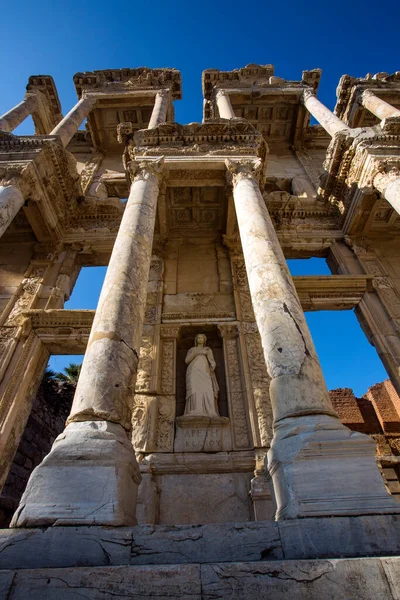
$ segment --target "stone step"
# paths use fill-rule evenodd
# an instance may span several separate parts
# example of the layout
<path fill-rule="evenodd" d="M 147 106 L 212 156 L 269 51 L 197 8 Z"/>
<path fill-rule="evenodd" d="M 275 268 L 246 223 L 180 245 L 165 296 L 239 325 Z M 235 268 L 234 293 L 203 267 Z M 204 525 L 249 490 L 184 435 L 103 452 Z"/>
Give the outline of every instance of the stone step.
<path fill-rule="evenodd" d="M 400 518 L 395 515 L 298 519 L 277 522 L 267 521 L 260 522 L 165 526 L 144 525 L 133 527 L 110 528 L 97 526 L 89 527 L 55 527 L 44 529 L 16 529 L 0 530 L 0 569 L 33 569 L 44 568 L 182 564 L 264 561 L 287 559 L 304 559 L 400 555 Z"/>
<path fill-rule="evenodd" d="M 88 600 L 127 599 L 136 600 L 150 598 L 161 600 L 217 600 L 221 599 L 238 600 L 286 600 L 290 598 L 301 600 L 398 600 L 398 588 L 400 581 L 400 558 L 359 558 L 351 559 L 275 561 L 227 563 L 155 565 L 149 566 L 116 566 L 13 570 L 0 571 L 0 598 L 16 600 L 75 600 L 80 597 Z"/>

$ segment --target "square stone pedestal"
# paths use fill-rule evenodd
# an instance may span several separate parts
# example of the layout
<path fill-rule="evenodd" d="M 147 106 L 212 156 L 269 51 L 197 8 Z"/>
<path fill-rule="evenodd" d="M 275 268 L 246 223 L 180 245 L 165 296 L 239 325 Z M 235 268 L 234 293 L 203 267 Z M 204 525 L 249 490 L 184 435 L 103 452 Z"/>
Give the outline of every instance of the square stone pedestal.
<path fill-rule="evenodd" d="M 230 425 L 230 420 L 225 417 L 213 417 L 190 415 L 184 415 L 176 419 L 176 436 L 174 446 L 174 452 L 219 452 L 232 450 L 232 445 Z"/>
<path fill-rule="evenodd" d="M 141 478 L 132 445 L 125 430 L 120 425 L 106 421 L 72 422 L 55 441 L 50 452 L 43 461 L 33 472 L 11 523 L 11 527 L 44 527 L 66 525 L 97 525 L 119 526 L 136 524 L 135 510 L 138 486 Z"/>

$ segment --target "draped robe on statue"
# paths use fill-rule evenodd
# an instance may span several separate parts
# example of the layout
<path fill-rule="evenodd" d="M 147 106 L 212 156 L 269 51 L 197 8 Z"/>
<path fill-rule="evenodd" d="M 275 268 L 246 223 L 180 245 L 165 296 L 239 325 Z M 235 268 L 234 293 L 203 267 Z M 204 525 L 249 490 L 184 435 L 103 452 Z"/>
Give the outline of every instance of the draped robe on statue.
<path fill-rule="evenodd" d="M 186 374 L 186 398 L 185 415 L 190 415 L 214 417 L 219 417 L 217 406 L 217 400 L 219 388 L 214 371 L 216 365 L 211 347 L 197 346 L 189 349 L 185 361 L 188 366 Z"/>

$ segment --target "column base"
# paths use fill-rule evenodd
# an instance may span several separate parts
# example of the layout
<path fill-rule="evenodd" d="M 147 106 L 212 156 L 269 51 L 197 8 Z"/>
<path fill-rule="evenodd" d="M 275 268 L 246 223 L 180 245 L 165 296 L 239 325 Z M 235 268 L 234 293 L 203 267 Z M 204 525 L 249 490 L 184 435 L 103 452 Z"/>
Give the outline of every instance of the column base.
<path fill-rule="evenodd" d="M 268 469 L 272 477 L 277 505 L 276 520 L 309 517 L 400 513 L 400 504 L 387 492 L 375 459 L 375 443 L 369 436 L 350 430 L 341 424 L 338 419 L 327 415 L 312 415 L 293 418 L 286 418 L 276 424 L 271 448 L 268 453 Z"/>
<path fill-rule="evenodd" d="M 133 448 L 124 429 L 120 425 L 106 421 L 72 422 L 56 440 L 50 452 L 39 466 L 33 471 L 18 508 L 11 522 L 11 527 L 40 527 L 74 525 L 98 525 L 119 526 L 136 525 L 136 500 L 140 475 Z"/>

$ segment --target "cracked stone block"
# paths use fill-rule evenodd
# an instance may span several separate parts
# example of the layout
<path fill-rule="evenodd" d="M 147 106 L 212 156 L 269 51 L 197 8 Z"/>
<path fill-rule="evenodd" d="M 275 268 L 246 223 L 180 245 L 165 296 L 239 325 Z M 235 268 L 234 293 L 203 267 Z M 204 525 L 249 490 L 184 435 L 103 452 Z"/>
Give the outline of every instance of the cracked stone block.
<path fill-rule="evenodd" d="M 400 518 L 395 515 L 376 515 L 372 516 L 343 517 L 329 518 L 314 518 L 291 520 L 283 520 L 278 523 L 283 547 L 284 556 L 289 559 L 339 557 L 357 557 L 369 555 L 374 556 L 400 554 Z"/>
<path fill-rule="evenodd" d="M 53 568 L 57 567 L 127 565 L 131 552 L 133 528 L 74 527 L 59 527 L 43 529 L 12 529 L 0 531 L 0 568 L 31 569 L 45 567 Z"/>
<path fill-rule="evenodd" d="M 216 600 L 229 598 L 229 600 L 247 600 L 257 598 L 257 600 L 286 600 L 291 597 L 300 600 L 378 600 L 389 600 L 393 599 L 388 582 L 385 576 L 379 559 L 337 559 L 339 560 L 283 561 L 256 563 L 215 564 L 201 565 L 202 600 Z"/>
<path fill-rule="evenodd" d="M 200 571 L 197 565 L 171 565 L 146 567 L 147 566 L 53 569 L 25 570 L 18 572 L 14 582 L 12 600 L 59 600 L 76 600 L 81 597 L 87 600 L 105 600 L 105 598 L 139 600 L 150 598 L 157 598 L 157 600 L 201 600 Z"/>
<path fill-rule="evenodd" d="M 278 527 L 276 523 L 270 522 L 235 524 L 214 524 L 199 526 L 184 525 L 180 526 L 142 526 L 133 529 L 133 543 L 130 564 L 153 564 L 221 562 L 262 560 L 283 558 Z"/>

